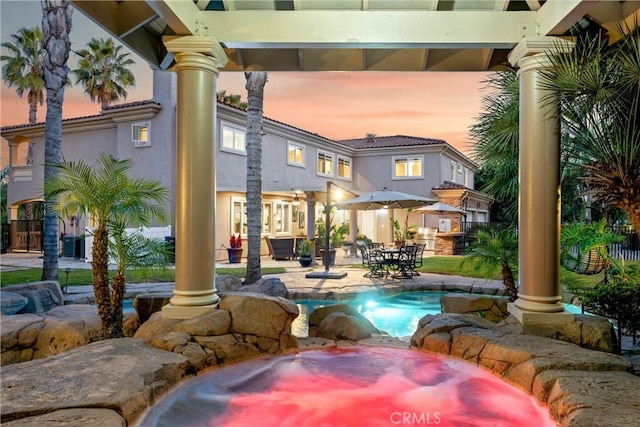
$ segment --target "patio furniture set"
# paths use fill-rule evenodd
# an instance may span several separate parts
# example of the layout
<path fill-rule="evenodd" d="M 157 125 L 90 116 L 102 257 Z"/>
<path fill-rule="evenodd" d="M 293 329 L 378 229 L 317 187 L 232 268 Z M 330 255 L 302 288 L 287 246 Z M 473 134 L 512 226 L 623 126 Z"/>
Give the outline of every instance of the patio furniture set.
<path fill-rule="evenodd" d="M 425 244 L 411 244 L 403 245 L 398 248 L 386 248 L 381 244 L 373 243 L 369 245 L 359 245 L 363 266 L 368 270 L 364 277 L 375 278 L 392 276 L 393 278 L 404 279 L 411 278 L 419 274 L 416 270 L 422 266 L 422 261 Z"/>

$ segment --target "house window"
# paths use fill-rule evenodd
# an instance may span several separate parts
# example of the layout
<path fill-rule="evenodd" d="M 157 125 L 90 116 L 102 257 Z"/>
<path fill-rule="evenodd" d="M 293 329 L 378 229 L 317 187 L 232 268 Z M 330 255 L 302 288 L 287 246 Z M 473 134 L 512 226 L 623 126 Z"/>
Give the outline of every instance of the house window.
<path fill-rule="evenodd" d="M 289 203 L 279 202 L 274 202 L 274 216 L 275 234 L 291 234 L 291 207 Z"/>
<path fill-rule="evenodd" d="M 136 123 L 132 125 L 132 135 L 131 137 L 135 147 L 145 147 L 150 146 L 150 127 L 149 123 Z"/>
<path fill-rule="evenodd" d="M 288 141 L 288 153 L 287 164 L 295 166 L 304 167 L 305 165 L 305 146 Z"/>
<path fill-rule="evenodd" d="M 233 234 L 241 234 L 246 237 L 248 231 L 247 224 L 246 199 L 232 198 L 232 204 L 231 221 L 232 219 L 231 229 Z M 262 234 L 272 234 L 272 203 L 262 203 L 262 210 L 263 221 L 262 228 Z"/>
<path fill-rule="evenodd" d="M 423 156 L 413 156 L 411 157 L 395 157 L 391 160 L 393 160 L 394 175 L 394 179 L 406 179 L 419 178 L 423 177 Z"/>
<path fill-rule="evenodd" d="M 349 158 L 338 156 L 338 162 L 337 177 L 345 179 L 352 179 L 352 173 L 351 168 L 352 160 Z"/>
<path fill-rule="evenodd" d="M 470 185 L 470 171 L 467 169 L 465 169 L 464 172 L 464 183 L 465 187 L 469 187 Z"/>
<path fill-rule="evenodd" d="M 223 125 L 222 128 L 222 134 L 221 149 L 225 151 L 243 154 L 246 154 L 246 135 L 245 131 Z"/>
<path fill-rule="evenodd" d="M 456 168 L 457 164 L 455 161 L 451 161 L 451 174 L 450 179 L 452 182 L 456 182 Z"/>
<path fill-rule="evenodd" d="M 334 158 L 333 154 L 328 153 L 324 152 L 318 151 L 317 164 L 317 174 L 325 176 L 333 176 L 333 158 Z"/>

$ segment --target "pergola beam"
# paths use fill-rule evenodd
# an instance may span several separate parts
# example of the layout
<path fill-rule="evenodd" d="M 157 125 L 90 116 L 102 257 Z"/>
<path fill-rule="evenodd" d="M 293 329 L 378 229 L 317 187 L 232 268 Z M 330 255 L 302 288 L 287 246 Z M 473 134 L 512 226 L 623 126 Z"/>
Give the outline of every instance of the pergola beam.
<path fill-rule="evenodd" d="M 587 0 L 548 0 L 537 12 L 537 21 L 539 36 L 556 35 L 561 35 L 567 32 L 571 27 L 591 10 L 598 2 Z"/>
<path fill-rule="evenodd" d="M 202 14 L 203 26 L 225 46 L 231 48 L 445 48 L 486 48 L 511 49 L 524 35 L 535 35 L 536 12 L 511 12 L 489 11 L 480 13 L 472 11 L 435 12 L 431 11 L 316 11 L 251 11 L 247 10 Z"/>

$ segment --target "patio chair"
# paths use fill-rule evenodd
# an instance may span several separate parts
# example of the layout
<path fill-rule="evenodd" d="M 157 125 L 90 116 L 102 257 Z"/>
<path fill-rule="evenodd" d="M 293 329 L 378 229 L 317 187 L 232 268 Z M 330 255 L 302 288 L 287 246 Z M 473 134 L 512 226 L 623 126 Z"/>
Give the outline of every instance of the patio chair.
<path fill-rule="evenodd" d="M 363 277 L 374 278 L 381 277 L 386 274 L 385 266 L 382 259 L 377 251 L 369 249 L 364 245 L 359 245 L 359 249 L 361 253 L 363 266 L 369 270 Z"/>
<path fill-rule="evenodd" d="M 400 248 L 399 253 L 397 261 L 397 266 L 395 272 L 392 277 L 405 279 L 406 278 L 411 278 L 414 274 L 414 266 L 416 259 L 417 245 L 405 245 Z"/>
<path fill-rule="evenodd" d="M 419 275 L 419 273 L 415 270 L 422 267 L 423 265 L 423 256 L 424 250 L 426 245 L 418 243 L 414 246 L 416 246 L 416 252 L 414 265 L 412 270 L 412 274 L 415 275 Z"/>

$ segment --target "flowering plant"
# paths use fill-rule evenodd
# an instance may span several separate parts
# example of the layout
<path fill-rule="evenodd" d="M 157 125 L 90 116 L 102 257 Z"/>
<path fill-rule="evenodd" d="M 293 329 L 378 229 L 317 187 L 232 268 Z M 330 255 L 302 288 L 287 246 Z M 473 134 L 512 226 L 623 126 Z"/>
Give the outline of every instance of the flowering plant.
<path fill-rule="evenodd" d="M 242 246 L 242 239 L 240 234 L 236 237 L 232 234 L 230 238 L 230 244 L 231 248 L 241 248 Z"/>

